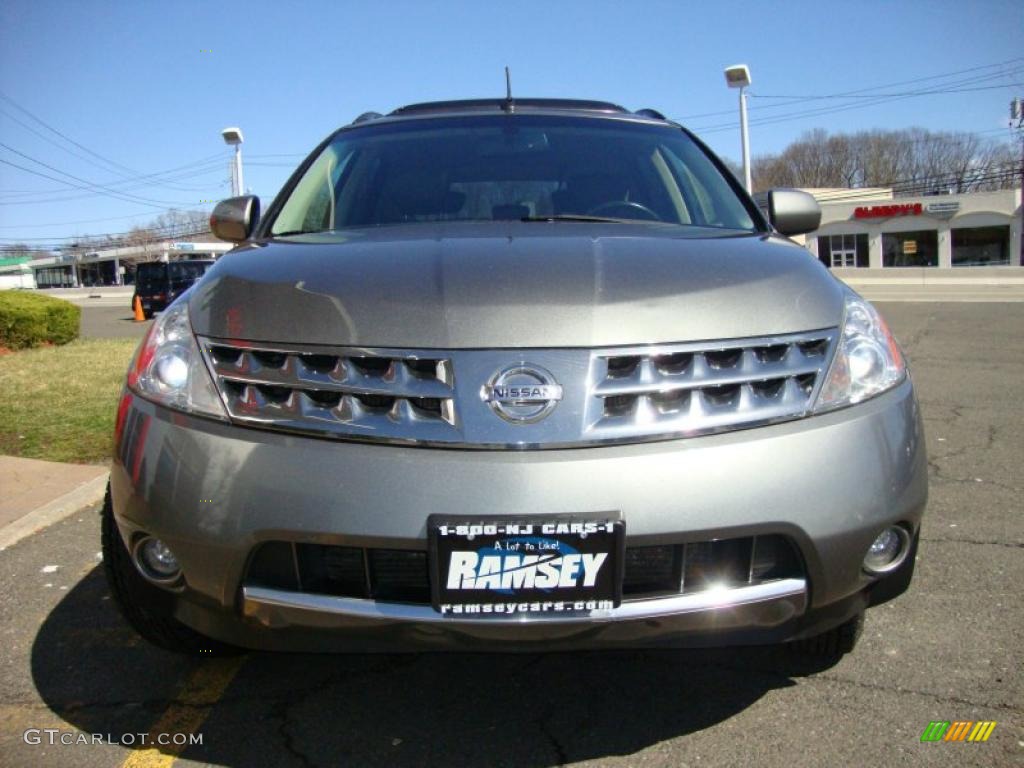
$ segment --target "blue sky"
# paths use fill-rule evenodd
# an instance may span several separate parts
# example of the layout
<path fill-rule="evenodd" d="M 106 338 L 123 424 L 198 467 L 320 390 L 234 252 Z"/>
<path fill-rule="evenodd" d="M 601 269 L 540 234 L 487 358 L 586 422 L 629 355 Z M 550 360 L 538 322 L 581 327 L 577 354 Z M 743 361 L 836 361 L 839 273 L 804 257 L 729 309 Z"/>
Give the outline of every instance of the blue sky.
<path fill-rule="evenodd" d="M 510 65 L 516 95 L 604 98 L 630 108 L 655 107 L 695 129 L 720 155 L 740 157 L 735 94 L 724 86 L 722 67 L 742 61 L 751 67 L 752 154 L 779 151 L 805 131 L 818 127 L 832 131 L 920 126 L 935 130 L 965 130 L 1008 141 L 1008 101 L 1024 92 L 1024 2 L 1009 0 L 871 2 L 603 2 L 480 2 L 256 2 L 5 0 L 0 6 L 0 94 L 0 160 L 53 177 L 49 180 L 0 162 L 0 242 L 52 243 L 79 235 L 121 232 L 152 219 L 167 207 L 210 209 L 203 201 L 229 196 L 229 153 L 218 133 L 229 124 L 243 127 L 246 186 L 269 201 L 304 154 L 331 131 L 366 110 L 387 111 L 402 104 L 424 100 L 503 95 L 503 66 Z M 928 88 L 961 91 L 873 103 L 871 98 L 819 99 L 782 104 L 769 96 L 820 96 L 869 89 L 877 93 L 907 93 Z M 98 184 L 134 196 L 129 201 L 69 187 L 59 180 L 82 186 Z M 826 114 L 793 114 L 850 105 L 857 107 Z M 148 180 L 136 177 L 180 169 Z"/>

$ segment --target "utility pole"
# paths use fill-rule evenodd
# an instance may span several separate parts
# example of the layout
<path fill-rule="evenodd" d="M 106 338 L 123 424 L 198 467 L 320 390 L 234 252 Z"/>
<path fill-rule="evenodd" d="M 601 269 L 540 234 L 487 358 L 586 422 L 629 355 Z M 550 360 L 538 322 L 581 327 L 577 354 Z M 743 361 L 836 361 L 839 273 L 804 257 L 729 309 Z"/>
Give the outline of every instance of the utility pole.
<path fill-rule="evenodd" d="M 1019 97 L 1012 99 L 1010 105 L 1010 128 L 1016 130 L 1017 136 L 1021 144 L 1021 182 L 1020 186 L 1021 208 L 1020 250 L 1018 264 L 1024 267 L 1024 100 Z"/>

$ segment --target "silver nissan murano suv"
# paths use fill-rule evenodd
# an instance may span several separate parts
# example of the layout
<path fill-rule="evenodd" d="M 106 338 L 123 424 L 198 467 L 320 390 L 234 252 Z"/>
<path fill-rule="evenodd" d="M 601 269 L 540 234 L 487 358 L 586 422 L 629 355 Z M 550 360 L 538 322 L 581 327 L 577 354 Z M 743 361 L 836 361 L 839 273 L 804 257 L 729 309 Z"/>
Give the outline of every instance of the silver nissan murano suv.
<path fill-rule="evenodd" d="M 797 190 L 768 191 L 761 209 L 695 135 L 651 109 L 634 112 L 603 102 L 508 98 L 416 104 L 384 115 L 369 112 L 327 138 L 300 166 L 262 217 L 256 196 L 220 202 L 210 220 L 214 234 L 239 244 L 155 320 L 132 361 L 117 413 L 115 454 L 103 520 L 104 568 L 121 611 L 140 634 L 164 648 L 199 653 L 252 649 L 341 651 L 524 650 L 785 643 L 809 653 L 834 657 L 854 648 L 866 609 L 900 595 L 910 584 L 928 487 L 920 415 L 903 355 L 881 315 L 787 236 L 813 231 L 821 218 L 815 199 Z"/>

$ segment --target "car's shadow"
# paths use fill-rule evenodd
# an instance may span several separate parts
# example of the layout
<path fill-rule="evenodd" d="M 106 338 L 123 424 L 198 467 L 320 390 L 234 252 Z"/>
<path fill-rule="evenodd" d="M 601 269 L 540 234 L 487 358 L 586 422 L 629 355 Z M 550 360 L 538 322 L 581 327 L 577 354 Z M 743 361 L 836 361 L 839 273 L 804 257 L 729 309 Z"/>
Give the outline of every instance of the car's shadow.
<path fill-rule="evenodd" d="M 507 655 L 464 654 L 348 655 L 250 654 L 200 727 L 203 745 L 187 747 L 183 757 L 220 765 L 423 765 L 550 766 L 572 761 L 631 754 L 662 741 L 704 729 L 739 713 L 772 689 L 793 685 L 793 677 L 821 670 L 824 666 L 799 666 L 783 650 L 754 648 L 706 651 L 649 651 Z M 138 639 L 121 619 L 108 595 L 100 566 L 81 580 L 43 622 L 32 648 L 32 674 L 41 699 L 61 718 L 84 732 L 111 735 L 147 733 L 172 704 L 197 668 L 220 661 L 187 658 L 163 652 Z M 189 693 L 191 705 L 204 706 L 202 690 Z"/>

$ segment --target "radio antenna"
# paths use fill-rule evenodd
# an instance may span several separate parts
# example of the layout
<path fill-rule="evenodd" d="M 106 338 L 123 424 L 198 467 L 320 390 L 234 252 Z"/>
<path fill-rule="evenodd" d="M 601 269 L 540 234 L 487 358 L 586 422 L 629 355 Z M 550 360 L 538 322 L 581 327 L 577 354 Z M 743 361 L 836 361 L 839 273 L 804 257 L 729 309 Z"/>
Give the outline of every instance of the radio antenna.
<path fill-rule="evenodd" d="M 503 110 L 510 113 L 514 111 L 514 102 L 512 94 L 510 75 L 510 70 L 508 66 L 505 66 L 506 90 L 506 99 L 502 106 Z"/>

